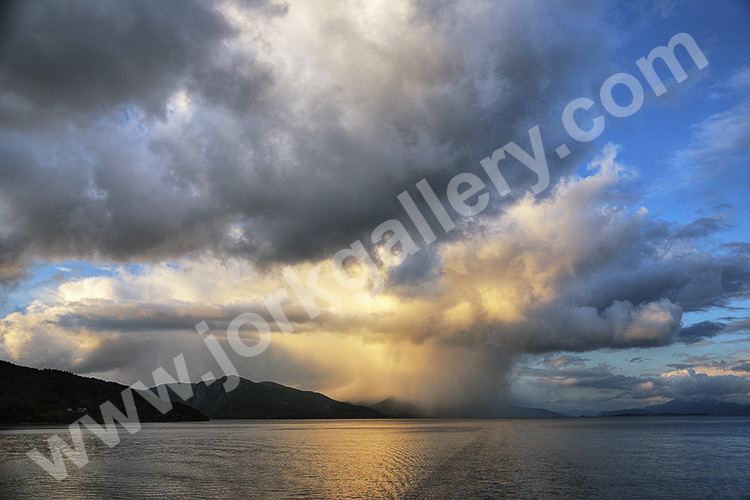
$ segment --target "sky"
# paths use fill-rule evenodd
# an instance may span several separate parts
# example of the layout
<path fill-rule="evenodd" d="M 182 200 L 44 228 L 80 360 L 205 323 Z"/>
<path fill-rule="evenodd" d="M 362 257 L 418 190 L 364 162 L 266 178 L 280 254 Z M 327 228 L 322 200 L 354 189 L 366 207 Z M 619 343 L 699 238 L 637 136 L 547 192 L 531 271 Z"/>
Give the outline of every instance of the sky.
<path fill-rule="evenodd" d="M 435 409 L 490 416 L 508 403 L 574 413 L 645 406 L 678 398 L 706 398 L 750 404 L 750 34 L 750 4 L 740 1 L 421 1 L 52 1 L 10 2 L 0 16 L 0 359 L 127 383 L 152 382 L 160 366 L 177 378 L 176 356 L 192 381 L 227 372 L 227 362 L 243 377 L 277 382 L 350 401 L 372 401 L 393 396 Z"/>

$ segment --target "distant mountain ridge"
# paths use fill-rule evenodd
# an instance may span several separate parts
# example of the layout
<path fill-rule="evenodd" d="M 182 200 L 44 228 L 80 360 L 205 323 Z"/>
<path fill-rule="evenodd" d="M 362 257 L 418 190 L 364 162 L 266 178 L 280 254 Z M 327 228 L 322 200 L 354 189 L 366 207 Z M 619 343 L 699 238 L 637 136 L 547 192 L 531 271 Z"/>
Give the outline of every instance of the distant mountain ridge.
<path fill-rule="evenodd" d="M 502 416 L 497 418 L 557 418 L 566 417 L 566 415 L 549 410 L 541 408 L 521 407 L 512 405 L 508 405 L 501 414 Z"/>
<path fill-rule="evenodd" d="M 184 403 L 197 409 L 211 418 L 220 419 L 245 419 L 366 418 L 553 418 L 566 416 L 544 409 L 530 408 L 506 405 L 490 414 L 476 413 L 466 409 L 460 409 L 428 411 L 408 402 L 391 397 L 372 404 L 356 404 L 341 402 L 319 393 L 297 389 L 273 382 L 254 382 L 240 377 L 238 386 L 228 393 L 224 389 L 223 384 L 227 377 L 215 381 L 191 384 L 193 395 L 185 400 L 169 388 L 171 399 Z"/>
<path fill-rule="evenodd" d="M 82 376 L 55 369 L 39 369 L 21 366 L 5 361 L 0 361 L 0 424 L 69 424 L 87 414 L 100 423 L 102 420 L 99 405 L 109 401 L 123 412 L 124 406 L 121 392 L 126 389 L 126 385 Z M 189 421 L 204 421 L 209 419 L 199 411 L 189 406 L 176 402 L 170 411 L 163 414 L 134 390 L 134 399 L 139 421 L 144 422 Z"/>
<path fill-rule="evenodd" d="M 728 402 L 723 402 L 710 398 L 702 398 L 700 399 L 675 399 L 668 402 L 651 405 L 644 408 L 635 408 L 612 411 L 602 412 L 598 416 L 628 416 L 689 415 L 734 416 L 750 416 L 750 405 L 745 405 Z"/>
<path fill-rule="evenodd" d="M 503 405 L 493 406 L 487 409 L 481 407 L 469 408 L 458 408 L 454 407 L 450 408 L 437 409 L 432 413 L 439 418 L 559 418 L 567 416 L 550 410 L 540 408 L 524 407 L 507 404 Z"/>
<path fill-rule="evenodd" d="M 393 418 L 554 418 L 567 417 L 565 415 L 541 408 L 522 407 L 511 405 L 503 405 L 490 410 L 485 410 L 474 408 L 458 408 L 454 407 L 446 408 L 436 408 L 429 410 L 409 402 L 392 397 L 389 397 L 373 404 L 366 405 L 384 413 Z"/>
<path fill-rule="evenodd" d="M 168 397 L 173 403 L 173 410 L 163 414 L 137 392 L 133 391 L 139 420 L 145 422 L 184 421 L 198 421 L 211 419 L 349 419 L 372 418 L 521 418 L 558 417 L 565 416 L 548 410 L 505 405 L 488 415 L 464 408 L 428 412 L 411 403 L 390 397 L 370 405 L 354 404 L 338 401 L 319 393 L 297 389 L 269 381 L 257 382 L 240 378 L 236 387 L 227 393 L 224 387 L 227 377 L 218 380 L 181 385 L 182 390 L 166 387 Z M 54 369 L 38 369 L 16 365 L 6 361 L 0 361 L 0 424 L 40 424 L 71 423 L 86 414 L 101 422 L 100 405 L 108 401 L 124 412 L 124 408 L 121 392 L 127 388 L 121 384 L 77 375 Z M 152 393 L 159 394 L 159 388 L 151 388 Z M 192 394 L 185 392 L 189 388 Z"/>
<path fill-rule="evenodd" d="M 200 411 L 213 419 L 331 419 L 354 418 L 385 418 L 389 416 L 373 408 L 341 402 L 319 393 L 292 388 L 273 382 L 255 382 L 240 377 L 237 387 L 227 393 L 223 387 L 226 377 L 215 381 L 191 384 L 193 395 L 185 400 L 170 388 L 170 395 L 174 401 L 182 402 Z"/>
<path fill-rule="evenodd" d="M 379 411 L 391 418 L 423 418 L 426 416 L 425 412 L 415 405 L 405 401 L 402 401 L 393 397 L 389 397 L 376 403 L 368 405 L 369 407 Z"/>

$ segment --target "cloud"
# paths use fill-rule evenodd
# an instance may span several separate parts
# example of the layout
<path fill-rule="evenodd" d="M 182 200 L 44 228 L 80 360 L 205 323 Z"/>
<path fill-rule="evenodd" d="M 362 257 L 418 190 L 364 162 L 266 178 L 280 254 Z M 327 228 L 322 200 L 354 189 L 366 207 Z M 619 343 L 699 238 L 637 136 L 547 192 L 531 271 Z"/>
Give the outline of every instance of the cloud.
<path fill-rule="evenodd" d="M 213 6 L 200 2 L 184 2 L 174 6 L 172 2 L 153 3 L 145 1 L 134 1 L 124 8 L 116 3 L 76 0 L 71 2 L 50 2 L 36 1 L 19 3 L 10 10 L 11 16 L 0 52 L 3 68 L 0 77 L 4 87 L 2 104 L 20 113 L 10 120 L 15 123 L 56 118 L 60 120 L 83 119 L 85 115 L 105 113 L 123 106 L 136 106 L 150 114 L 164 118 L 167 111 L 165 104 L 176 88 L 204 67 L 212 68 L 222 41 L 231 35 L 231 27 Z"/>
<path fill-rule="evenodd" d="M 724 356 L 719 356 L 706 353 L 697 355 L 686 354 L 681 351 L 674 355 L 683 358 L 683 362 L 666 364 L 666 366 L 676 371 L 690 369 L 694 369 L 702 372 L 714 374 L 721 373 L 729 370 L 733 362 Z"/>
<path fill-rule="evenodd" d="M 633 407 L 642 407 L 654 403 L 672 399 L 695 398 L 714 398 L 722 400 L 738 400 L 747 401 L 750 397 L 750 377 L 737 368 L 693 365 L 654 375 L 645 375 L 635 376 L 616 373 L 614 368 L 606 363 L 599 363 L 594 366 L 579 364 L 572 366 L 551 366 L 545 363 L 543 369 L 521 365 L 515 368 L 514 372 L 517 377 L 527 378 L 537 385 L 535 391 L 546 391 L 551 394 L 559 393 L 562 387 L 571 394 L 558 401 L 561 406 L 573 410 L 581 410 L 581 401 L 589 401 L 593 408 L 604 410 L 622 409 L 626 405 Z"/>
<path fill-rule="evenodd" d="M 92 353 L 96 351 L 102 340 L 99 336 L 90 333 L 83 329 L 70 330 L 56 324 L 54 312 L 50 313 L 37 304 L 32 304 L 26 311 L 13 313 L 6 316 L 0 322 L 0 334 L 3 349 L 11 360 L 24 364 L 69 370 L 76 366 Z"/>
<path fill-rule="evenodd" d="M 703 321 L 680 329 L 677 334 L 679 340 L 678 341 L 685 344 L 693 344 L 708 338 L 713 338 L 725 328 L 725 325 L 721 323 L 709 321 Z"/>
<path fill-rule="evenodd" d="M 726 318 L 727 324 L 726 323 L 727 332 L 736 333 L 748 333 L 750 330 L 750 318 Z"/>
<path fill-rule="evenodd" d="M 548 370 L 574 370 L 565 376 L 571 386 L 645 392 L 643 383 L 662 383 L 606 373 L 602 367 L 588 374 L 585 357 L 556 353 L 665 346 L 676 342 L 691 343 L 720 333 L 709 323 L 680 328 L 684 307 L 720 305 L 747 293 L 747 282 L 734 278 L 748 275 L 746 256 L 741 252 L 708 254 L 700 248 L 701 235 L 676 237 L 680 226 L 656 220 L 644 209 L 631 210 L 620 204 L 635 173 L 615 160 L 616 148 L 608 145 L 593 163 L 587 177 L 567 177 L 543 200 L 524 196 L 492 219 L 486 218 L 464 230 L 465 239 L 449 239 L 420 252 L 396 268 L 381 264 L 390 286 L 364 302 L 351 303 L 352 292 L 343 290 L 327 272 L 327 261 L 295 265 L 302 280 L 316 263 L 324 267 L 319 284 L 345 297 L 339 305 L 318 304 L 324 312 L 312 320 L 293 298 L 281 305 L 295 330 L 289 337 L 275 332 L 267 358 L 242 363 L 244 374 L 298 384 L 301 376 L 317 389 L 341 397 L 400 395 L 439 409 L 458 404 L 484 415 L 506 398 L 512 366 L 524 355 L 545 354 Z M 229 320 L 242 312 L 256 312 L 274 324 L 263 304 L 264 296 L 286 286 L 279 269 L 261 269 L 244 259 L 203 259 L 141 266 L 139 271 L 119 269 L 102 276 L 66 279 L 25 311 L 6 316 L 2 327 L 3 345 L 10 358 L 34 364 L 50 360 L 41 334 L 69 344 L 55 363 L 75 370 L 106 369 L 134 379 L 143 362 L 115 356 L 116 346 L 123 344 L 123 352 L 163 351 L 160 360 L 168 362 L 182 344 L 198 359 L 191 375 L 198 378 L 212 364 L 193 327 L 203 319 L 222 340 Z M 252 343 L 253 332 L 244 332 L 243 338 Z M 181 340 L 163 349 L 177 335 Z M 42 334 L 42 324 L 54 325 Z"/>
<path fill-rule="evenodd" d="M 750 392 L 750 378 L 734 375 L 709 375 L 705 373 L 699 373 L 692 369 L 678 371 L 662 374 L 666 386 L 665 395 L 674 398 L 732 396 L 742 396 L 747 397 Z"/>
<path fill-rule="evenodd" d="M 731 76 L 720 83 L 717 87 L 721 98 L 728 100 L 732 104 L 727 109 L 712 114 L 700 122 L 690 126 L 689 147 L 676 151 L 672 156 L 672 162 L 675 167 L 671 181 L 695 186 L 697 189 L 718 188 L 717 181 L 720 177 L 728 175 L 743 177 L 743 173 L 733 168 L 746 162 L 750 153 L 750 101 L 747 97 L 748 67 L 742 67 Z"/>
<path fill-rule="evenodd" d="M 701 123 L 694 127 L 695 148 L 683 153 L 686 160 L 699 163 L 705 167 L 718 167 L 723 169 L 747 157 L 748 148 L 750 148 L 750 105 L 746 102 L 742 102 L 730 110 L 714 114 Z"/>
<path fill-rule="evenodd" d="M 425 177 L 439 194 L 457 172 L 480 171 L 480 160 L 512 140 L 528 150 L 528 129 L 539 123 L 547 151 L 563 141 L 559 120 L 562 105 L 578 95 L 595 95 L 602 80 L 617 71 L 609 61 L 621 42 L 608 27 L 609 10 L 597 2 L 485 1 L 422 2 L 226 1 L 171 4 L 145 2 L 29 2 L 16 4 L 3 28 L 0 62 L 0 285 L 23 279 L 31 262 L 83 259 L 103 264 L 137 262 L 136 270 L 119 269 L 88 277 L 62 276 L 28 306 L 5 316 L 0 324 L 2 355 L 23 363 L 134 379 L 183 350 L 196 359 L 191 375 L 199 378 L 213 363 L 193 327 L 204 319 L 218 336 L 238 312 L 263 312 L 266 296 L 286 286 L 279 271 L 289 263 L 301 277 L 359 238 L 367 241 L 373 228 L 389 219 L 406 219 L 395 197 Z M 534 175 L 511 159 L 503 173 L 513 190 L 507 197 L 494 197 L 482 216 L 459 220 L 456 231 L 397 266 L 378 260 L 387 284 L 384 293 L 354 304 L 330 276 L 320 280 L 345 298 L 312 320 L 291 298 L 281 306 L 296 330 L 289 337 L 275 331 L 267 356 L 242 364 L 243 374 L 292 383 L 307 381 L 335 396 L 378 394 L 386 389 L 436 407 L 459 402 L 479 410 L 506 394 L 511 367 L 521 357 L 538 353 L 561 367 L 584 369 L 585 358 L 570 355 L 600 349 L 647 348 L 707 337 L 710 332 L 694 325 L 680 331 L 683 312 L 727 306 L 750 295 L 750 266 L 745 243 L 711 249 L 706 237 L 733 226 L 730 217 L 708 215 L 683 226 L 659 219 L 637 204 L 631 183 L 638 173 L 616 161 L 617 146 L 606 145 L 583 178 L 569 174 L 591 149 L 582 145 L 564 162 L 549 161 L 553 187 L 536 198 L 527 193 Z M 695 142 L 679 158 L 725 162 L 744 144 L 745 102 L 694 127 Z M 628 387 L 633 381 L 598 368 L 580 384 Z"/>
<path fill-rule="evenodd" d="M 678 229 L 676 235 L 678 237 L 694 238 L 707 237 L 717 232 L 731 228 L 732 226 L 727 220 L 727 216 L 713 216 L 709 217 L 702 217 Z"/>
<path fill-rule="evenodd" d="M 6 282 L 22 276 L 25 263 L 34 259 L 85 259 L 159 261 L 200 254 L 239 257 L 267 266 L 326 258 L 383 221 L 402 214 L 394 196 L 426 176 L 440 190 L 456 172 L 478 168 L 480 159 L 511 140 L 522 141 L 530 125 L 558 120 L 553 108 L 590 85 L 581 68 L 607 71 L 609 40 L 594 21 L 603 13 L 593 1 L 576 16 L 561 16 L 553 23 L 539 13 L 567 8 L 539 2 L 453 2 L 437 10 L 421 2 L 363 3 L 188 2 L 173 10 L 168 3 L 78 2 L 25 2 L 14 7 L 0 52 L 0 155 L 4 160 L 0 176 L 0 250 Z M 517 165 L 506 173 L 514 187 L 528 187 L 525 169 Z M 558 140 L 550 130 L 547 140 Z"/>
<path fill-rule="evenodd" d="M 632 212 L 612 203 L 621 195 L 632 174 L 614 160 L 615 148 L 608 147 L 592 167 L 596 173 L 586 178 L 571 178 L 564 181 L 544 200 L 522 199 L 494 223 L 483 228 L 480 237 L 445 244 L 442 252 L 444 292 L 440 309 L 456 316 L 458 304 L 466 304 L 467 327 L 462 330 L 460 321 L 436 323 L 436 314 L 427 314 L 437 331 L 458 331 L 462 339 L 480 339 L 526 352 L 581 351 L 597 348 L 665 345 L 674 342 L 683 310 L 722 304 L 747 294 L 748 262 L 740 255 L 709 254 L 688 239 L 676 244 L 672 229 L 663 230 L 665 223 L 648 216 L 645 208 Z"/>
<path fill-rule="evenodd" d="M 543 362 L 544 365 L 549 368 L 557 368 L 573 366 L 583 366 L 588 359 L 573 355 L 561 355 L 553 357 L 544 359 Z"/>
<path fill-rule="evenodd" d="M 14 235 L 10 235 L 5 237 L 0 237 L 0 287 L 9 288 L 23 278 L 27 276 L 26 267 L 26 260 L 23 255 L 23 251 L 24 245 L 20 236 Z"/>

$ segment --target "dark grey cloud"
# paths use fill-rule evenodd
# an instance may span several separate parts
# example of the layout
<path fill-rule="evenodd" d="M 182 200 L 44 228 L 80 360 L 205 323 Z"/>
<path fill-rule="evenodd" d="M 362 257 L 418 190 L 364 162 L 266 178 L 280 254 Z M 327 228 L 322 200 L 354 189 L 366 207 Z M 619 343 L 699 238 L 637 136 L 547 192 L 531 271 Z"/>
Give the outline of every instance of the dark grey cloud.
<path fill-rule="evenodd" d="M 572 386 L 617 391 L 635 391 L 638 385 L 648 381 L 644 378 L 612 373 L 612 367 L 605 363 L 600 363 L 595 366 L 577 365 L 573 367 L 547 367 L 543 369 L 522 367 L 518 370 L 521 374 L 535 377 L 547 383 L 565 384 L 567 386 Z"/>
<path fill-rule="evenodd" d="M 6 21 L 5 43 L 0 47 L 0 59 L 3 68 L 0 74 L 5 99 L 14 98 L 32 107 L 36 113 L 45 110 L 41 119 L 73 113 L 105 112 L 116 106 L 137 105 L 150 113 L 161 116 L 166 112 L 165 101 L 173 91 L 194 68 L 209 65 L 220 41 L 229 34 L 229 27 L 211 5 L 203 2 L 151 2 L 139 0 L 127 3 L 76 0 L 63 2 L 32 1 L 19 3 L 11 11 L 12 18 Z M 15 118 L 27 120 L 35 117 L 27 115 Z"/>
<path fill-rule="evenodd" d="M 609 71 L 608 37 L 596 29 L 601 7 L 592 2 L 576 17 L 564 16 L 553 24 L 538 13 L 551 7 L 540 3 L 489 6 L 480 16 L 458 2 L 438 16 L 422 15 L 421 6 L 412 18 L 393 22 L 394 34 L 382 38 L 362 30 L 346 11 L 354 6 L 332 3 L 313 14 L 307 31 L 297 33 L 305 46 L 282 46 L 290 17 L 308 6 L 256 1 L 233 5 L 246 16 L 241 25 L 223 15 L 212 2 L 76 2 L 20 2 L 10 13 L 0 51 L 0 141 L 2 214 L 15 251 L 0 253 L 11 276 L 26 258 L 84 258 L 157 260 L 204 252 L 239 255 L 267 264 L 327 257 L 389 218 L 404 216 L 394 196 L 426 176 L 439 193 L 456 172 L 478 168 L 480 160 L 512 139 L 528 149 L 527 130 L 536 123 L 556 123 L 544 130 L 548 150 L 561 135 L 558 106 L 589 88 Z M 534 183 L 524 166 L 508 165 L 508 181 L 522 192 Z M 188 99 L 190 111 L 181 116 L 180 99 Z M 566 169 L 550 167 L 556 176 Z"/>
<path fill-rule="evenodd" d="M 400 265 L 390 272 L 385 287 L 402 297 L 408 297 L 413 295 L 420 296 L 427 294 L 440 292 L 440 281 L 443 270 L 443 265 L 436 245 L 424 249 L 418 253 L 410 256 Z"/>
<path fill-rule="evenodd" d="M 236 301 L 229 305 L 203 304 L 176 301 L 152 303 L 141 301 L 124 301 L 98 300 L 70 306 L 71 311 L 60 315 L 54 323 L 67 330 L 74 331 L 83 328 L 89 331 L 115 332 L 195 331 L 195 325 L 205 320 L 211 330 L 226 331 L 231 319 L 245 313 L 254 313 L 263 317 L 275 330 L 277 326 L 264 304 L 259 300 L 248 302 Z M 284 312 L 289 321 L 295 324 L 297 331 L 304 331 L 304 324 L 311 321 L 301 305 L 285 303 Z"/>
<path fill-rule="evenodd" d="M 592 304 L 598 308 L 604 308 L 614 300 L 627 300 L 633 303 L 649 302 L 661 298 L 666 298 L 680 305 L 686 311 L 704 310 L 708 308 L 729 306 L 732 301 L 747 297 L 750 293 L 750 265 L 745 254 L 738 252 L 722 252 L 703 248 L 696 242 L 691 243 L 692 252 L 675 252 L 668 258 L 664 258 L 664 252 L 675 246 L 672 239 L 658 230 L 659 221 L 649 221 L 640 230 L 640 236 L 629 241 L 621 240 L 613 243 L 624 245 L 605 257 L 610 260 L 597 269 L 581 269 L 589 275 L 582 293 L 593 298 Z"/>
<path fill-rule="evenodd" d="M 680 307 L 665 299 L 647 304 L 634 305 L 628 302 L 615 301 L 601 312 L 592 306 L 578 307 L 569 307 L 557 301 L 535 312 L 528 321 L 521 325 L 508 327 L 505 333 L 522 352 L 537 353 L 562 351 L 575 352 L 584 352 L 605 348 L 621 349 L 639 347 L 655 347 L 673 344 L 674 334 L 679 326 L 682 311 Z"/>
<path fill-rule="evenodd" d="M 23 250 L 25 246 L 21 237 L 12 234 L 5 237 L 0 237 L 0 287 L 10 287 L 26 276 L 26 263 L 24 260 Z"/>
<path fill-rule="evenodd" d="M 75 0 L 71 2 L 16 2 L 6 12 L 0 56 L 0 215 L 4 225 L 0 240 L 0 281 L 7 284 L 23 276 L 26 263 L 36 258 L 57 258 L 156 259 L 202 249 L 223 237 L 219 228 L 231 218 L 215 211 L 207 196 L 196 196 L 196 187 L 180 165 L 170 165 L 169 158 L 150 152 L 147 129 L 163 121 L 171 111 L 169 99 L 183 87 L 193 91 L 197 100 L 244 111 L 272 81 L 268 68 L 256 63 L 251 54 L 243 61 L 224 61 L 220 53 L 237 32 L 210 2 L 104 2 Z M 269 2 L 246 2 L 241 6 L 256 13 L 258 20 L 285 14 L 285 6 Z"/>
<path fill-rule="evenodd" d="M 712 338 L 719 334 L 724 329 L 726 325 L 717 322 L 709 321 L 703 321 L 680 329 L 677 334 L 678 342 L 686 344 L 693 344 L 708 339 Z"/>

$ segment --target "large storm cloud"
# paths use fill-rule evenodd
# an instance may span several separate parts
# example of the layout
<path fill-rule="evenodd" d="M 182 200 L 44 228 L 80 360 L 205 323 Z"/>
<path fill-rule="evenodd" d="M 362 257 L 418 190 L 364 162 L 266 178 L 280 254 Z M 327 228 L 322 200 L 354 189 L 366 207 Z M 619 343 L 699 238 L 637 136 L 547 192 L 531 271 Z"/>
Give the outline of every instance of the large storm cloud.
<path fill-rule="evenodd" d="M 510 140 L 524 141 L 530 125 L 550 119 L 553 106 L 591 84 L 587 67 L 606 72 L 607 39 L 574 19 L 555 24 L 537 14 L 551 6 L 532 3 L 457 3 L 440 7 L 418 4 L 383 10 L 363 3 L 279 4 L 268 2 L 160 3 L 76 2 L 19 2 L 6 12 L 11 17 L 0 52 L 0 138 L 3 233 L 1 256 L 6 280 L 20 275 L 24 259 L 84 257 L 155 260 L 206 251 L 234 254 L 261 262 L 294 262 L 326 256 L 400 210 L 394 196 L 425 176 L 438 187 L 459 171 L 477 169 L 482 158 Z M 529 186 L 520 163 L 506 174 L 514 186 Z M 585 16 L 597 17 L 599 11 L 591 4 Z"/>
<path fill-rule="evenodd" d="M 111 266 L 109 272 L 77 278 L 66 273 L 0 319 L 0 357 L 35 366 L 50 366 L 132 382 L 182 352 L 196 360 L 190 375 L 200 377 L 212 362 L 193 327 L 203 320 L 218 336 L 236 314 L 254 311 L 272 323 L 262 299 L 285 285 L 280 270 L 288 264 L 303 275 L 358 239 L 369 244 L 372 229 L 389 219 L 407 220 L 396 196 L 425 178 L 441 197 L 457 172 L 483 173 L 480 161 L 511 141 L 531 152 L 530 129 L 539 124 L 552 179 L 549 188 L 533 195 L 534 173 L 509 156 L 501 172 L 513 190 L 506 196 L 491 195 L 489 207 L 476 217 L 456 217 L 457 228 L 396 266 L 378 260 L 386 287 L 366 304 L 347 300 L 313 318 L 293 299 L 283 305 L 295 334 L 282 336 L 276 327 L 269 351 L 243 366 L 243 375 L 300 384 L 340 397 L 401 396 L 433 407 L 464 406 L 482 414 L 506 399 L 514 364 L 531 355 L 566 361 L 533 373 L 539 380 L 653 396 L 741 392 L 747 360 L 736 359 L 737 370 L 709 382 L 691 364 L 667 377 L 617 375 L 604 365 L 593 369 L 569 353 L 696 345 L 738 330 L 745 318 L 694 321 L 686 315 L 729 306 L 750 296 L 750 265 L 747 242 L 712 240 L 738 225 L 728 203 L 679 223 L 654 212 L 638 194 L 637 175 L 651 165 L 623 165 L 613 144 L 574 144 L 571 155 L 559 161 L 554 149 L 565 140 L 560 115 L 565 104 L 580 96 L 598 96 L 602 80 L 619 71 L 635 71 L 634 59 L 623 67 L 613 63 L 618 49 L 617 15 L 608 3 L 581 1 L 306 2 L 244 1 L 181 2 L 47 1 L 16 2 L 3 12 L 0 39 L 0 284 L 7 290 L 33 276 L 40 264 L 76 260 Z M 694 128 L 693 149 L 678 150 L 671 159 L 694 170 L 734 162 L 733 152 L 746 146 L 747 101 L 739 97 L 730 111 L 712 114 Z M 748 71 L 739 69 L 726 89 L 745 89 Z M 680 89 L 670 88 L 668 97 L 677 100 Z"/>

